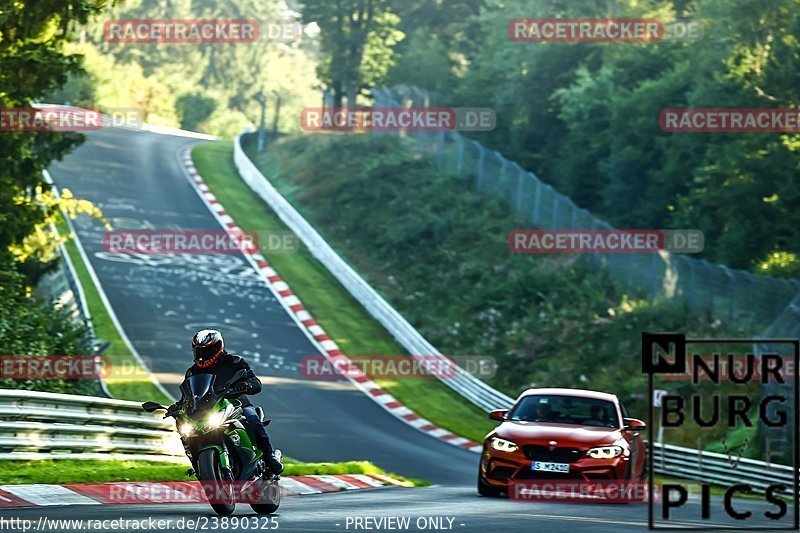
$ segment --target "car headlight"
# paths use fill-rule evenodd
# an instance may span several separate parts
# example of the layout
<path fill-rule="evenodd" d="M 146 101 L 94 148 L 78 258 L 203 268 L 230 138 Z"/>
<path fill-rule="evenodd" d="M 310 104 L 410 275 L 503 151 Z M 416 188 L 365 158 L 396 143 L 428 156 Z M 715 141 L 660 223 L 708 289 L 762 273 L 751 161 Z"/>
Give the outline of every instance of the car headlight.
<path fill-rule="evenodd" d="M 620 456 L 623 452 L 623 448 L 620 446 L 607 446 L 603 447 L 596 447 L 591 449 L 586 453 L 591 457 L 597 459 L 609 459 L 614 458 Z"/>
<path fill-rule="evenodd" d="M 219 411 L 212 414 L 207 418 L 206 423 L 206 428 L 215 428 L 220 426 L 224 422 L 226 413 L 223 411 Z"/>
<path fill-rule="evenodd" d="M 518 450 L 518 445 L 514 442 L 499 438 L 495 437 L 491 440 L 490 444 L 493 449 L 504 452 L 512 452 Z"/>
<path fill-rule="evenodd" d="M 195 429 L 193 425 L 189 423 L 182 423 L 178 425 L 178 432 L 184 437 L 190 437 L 195 433 Z"/>

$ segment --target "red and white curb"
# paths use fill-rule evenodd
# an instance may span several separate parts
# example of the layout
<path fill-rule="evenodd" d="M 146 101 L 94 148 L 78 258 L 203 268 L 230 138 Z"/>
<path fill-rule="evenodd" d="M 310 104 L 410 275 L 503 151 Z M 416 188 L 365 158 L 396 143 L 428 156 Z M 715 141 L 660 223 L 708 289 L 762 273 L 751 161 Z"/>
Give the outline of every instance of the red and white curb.
<path fill-rule="evenodd" d="M 112 483 L 57 485 L 43 484 L 21 485 L 0 485 L 0 508 L 71 505 L 132 504 L 175 504 L 208 503 L 203 488 L 198 481 L 184 482 L 116 482 Z M 407 485 L 388 476 L 360 474 L 349 475 L 314 475 L 282 477 L 279 483 L 282 496 L 306 495 L 355 490 L 381 488 Z"/>
<path fill-rule="evenodd" d="M 257 271 L 264 282 L 295 322 L 325 357 L 337 368 L 358 368 L 354 365 L 349 365 L 350 360 L 303 306 L 299 299 L 258 251 L 243 251 L 245 257 Z M 387 411 L 407 424 L 431 436 L 463 449 L 478 453 L 482 451 L 481 445 L 442 428 L 419 416 L 360 371 L 347 372 L 347 379 L 374 401 Z M 186 149 L 181 157 L 190 182 L 222 226 L 228 231 L 240 235 L 243 231 L 227 213 L 197 171 L 191 158 L 190 150 Z"/>

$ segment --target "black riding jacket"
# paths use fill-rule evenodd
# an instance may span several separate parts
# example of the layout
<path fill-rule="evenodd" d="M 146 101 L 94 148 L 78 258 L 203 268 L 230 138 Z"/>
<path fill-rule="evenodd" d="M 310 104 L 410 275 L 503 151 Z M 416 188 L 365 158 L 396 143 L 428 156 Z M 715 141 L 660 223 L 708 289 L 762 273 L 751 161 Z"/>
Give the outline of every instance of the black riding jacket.
<path fill-rule="evenodd" d="M 186 378 L 198 374 L 213 374 L 216 376 L 215 385 L 219 387 L 230 379 L 240 370 L 245 370 L 245 375 L 230 385 L 241 384 L 245 384 L 247 388 L 245 392 L 235 395 L 228 396 L 237 399 L 245 406 L 252 405 L 246 395 L 258 394 L 262 389 L 262 383 L 252 370 L 248 363 L 240 356 L 231 354 L 224 352 L 219 361 L 215 364 L 207 368 L 201 368 L 194 364 L 188 369 L 185 375 Z"/>

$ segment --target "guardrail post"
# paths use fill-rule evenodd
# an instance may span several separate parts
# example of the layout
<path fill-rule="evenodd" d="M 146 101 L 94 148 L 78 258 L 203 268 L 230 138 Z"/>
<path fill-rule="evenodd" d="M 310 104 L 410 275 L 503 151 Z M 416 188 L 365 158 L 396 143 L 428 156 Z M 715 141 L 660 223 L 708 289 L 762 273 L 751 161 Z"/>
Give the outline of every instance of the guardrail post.
<path fill-rule="evenodd" d="M 552 218 L 550 228 L 557 228 L 557 218 L 560 195 L 554 191 L 554 196 L 552 214 Z"/>
<path fill-rule="evenodd" d="M 728 277 L 729 289 L 727 292 L 729 296 L 728 315 L 728 321 L 731 322 L 733 321 L 733 317 L 736 299 L 736 284 L 734 283 L 735 279 L 734 276 L 728 267 L 724 265 L 720 265 Z"/>
<path fill-rule="evenodd" d="M 500 173 L 497 178 L 497 182 L 499 185 L 502 194 L 503 183 L 506 173 L 506 167 L 507 161 L 499 152 L 495 151 L 493 153 L 495 157 L 500 163 Z"/>
<path fill-rule="evenodd" d="M 520 168 L 518 164 L 514 163 L 514 165 L 517 171 L 517 189 L 516 196 L 517 194 L 516 203 L 516 210 L 521 213 L 522 209 L 523 187 L 524 171 Z"/>
<path fill-rule="evenodd" d="M 703 455 L 702 451 L 701 440 L 699 436 L 697 439 L 698 465 L 698 472 L 702 473 L 703 465 Z"/>
<path fill-rule="evenodd" d="M 536 188 L 534 203 L 534 207 L 532 215 L 532 221 L 533 225 L 538 225 L 539 221 L 540 203 L 541 190 L 543 186 L 543 183 L 531 174 L 531 176 L 534 181 Z"/>

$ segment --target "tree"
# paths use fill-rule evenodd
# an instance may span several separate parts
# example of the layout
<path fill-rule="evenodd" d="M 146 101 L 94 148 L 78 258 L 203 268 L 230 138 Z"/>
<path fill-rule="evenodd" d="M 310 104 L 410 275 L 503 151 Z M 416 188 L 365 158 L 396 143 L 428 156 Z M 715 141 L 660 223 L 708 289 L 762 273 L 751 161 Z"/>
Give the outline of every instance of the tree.
<path fill-rule="evenodd" d="M 96 208 L 67 194 L 62 202 L 44 191 L 50 188 L 43 183 L 42 172 L 54 159 L 59 159 L 82 142 L 83 136 L 68 133 L 19 131 L 0 131 L 0 302 L 0 339 L 5 354 L 27 355 L 88 354 L 92 351 L 91 333 L 88 328 L 75 326 L 66 312 L 44 306 L 31 296 L 25 277 L 20 272 L 41 272 L 36 267 L 52 258 L 52 248 L 58 244 L 48 232 L 48 226 L 62 206 L 70 207 L 72 215 L 83 211 L 97 214 Z M 102 11 L 109 3 L 103 0 L 40 0 L 30 2 L 2 0 L 0 4 L 0 108 L 30 108 L 32 103 L 64 84 L 70 74 L 80 74 L 80 56 L 64 54 L 63 46 L 70 39 L 70 29 Z M 88 394 L 97 394 L 96 384 L 88 381 L 40 380 L 18 380 L 0 379 L 0 386 Z"/>
<path fill-rule="evenodd" d="M 587 210 L 619 227 L 699 228 L 706 236 L 704 258 L 760 273 L 793 272 L 790 262 L 772 259 L 800 253 L 800 215 L 795 208 L 800 202 L 800 135 L 796 133 L 668 133 L 661 130 L 658 119 L 661 109 L 672 107 L 798 108 L 797 87 L 800 81 L 800 11 L 795 0 L 684 0 L 613 1 L 489 0 L 453 0 L 455 16 L 442 20 L 452 3 L 435 0 L 398 0 L 396 9 L 402 18 L 400 29 L 415 28 L 398 48 L 401 59 L 389 75 L 393 83 L 431 83 L 445 104 L 494 108 L 498 114 L 495 131 L 467 134 L 532 171 Z M 503 30 L 511 19 L 532 16 L 571 18 L 637 17 L 670 20 L 683 17 L 704 23 L 704 34 L 700 40 L 648 43 L 513 43 Z M 436 70 L 444 81 L 436 85 Z"/>
<path fill-rule="evenodd" d="M 105 0 L 38 0 L 34 2 L 15 2 L 4 0 L 0 3 L 0 108 L 30 107 L 33 102 L 67 82 L 67 74 L 80 72 L 80 56 L 66 55 L 61 51 L 70 36 L 70 29 L 77 24 L 84 24 L 94 15 L 98 14 L 110 3 Z M 43 183 L 42 172 L 54 159 L 59 159 L 82 142 L 82 136 L 70 133 L 19 131 L 2 131 L 0 135 L 0 254 L 5 253 L 9 246 L 21 242 L 44 218 L 45 214 L 35 200 L 34 190 Z"/>
<path fill-rule="evenodd" d="M 394 63 L 393 47 L 403 39 L 404 34 L 396 28 L 400 19 L 391 11 L 391 3 L 387 0 L 322 0 L 306 3 L 302 12 L 303 20 L 307 23 L 316 22 L 320 28 L 321 61 L 318 70 L 318 76 L 333 93 L 333 107 L 341 108 L 346 94 L 348 106 L 354 106 L 356 97 L 359 93 L 384 79 L 389 69 Z"/>
<path fill-rule="evenodd" d="M 202 121 L 193 119 L 188 122 L 207 132 L 223 136 L 238 134 L 246 125 L 258 122 L 259 111 L 253 97 L 259 92 L 279 91 L 283 94 L 282 105 L 297 117 L 301 108 L 309 106 L 318 96 L 311 90 L 317 83 L 312 59 L 314 42 L 304 34 L 288 42 L 277 42 L 268 30 L 278 24 L 296 24 L 300 15 L 290 9 L 280 0 L 129 0 L 109 15 L 114 19 L 243 19 L 256 20 L 261 31 L 257 42 L 233 44 L 225 43 L 187 44 L 152 43 L 123 44 L 106 42 L 103 32 L 103 20 L 86 28 L 84 50 L 96 97 L 111 106 L 138 107 L 161 122 L 175 121 L 175 126 L 188 111 L 184 104 L 201 86 L 204 97 L 216 101 L 213 112 Z M 295 120 L 290 124 L 296 127 L 299 121 Z M 62 100 L 71 96 L 61 94 Z M 147 90 L 136 91 L 137 86 Z M 125 83 L 118 82 L 124 77 Z"/>

